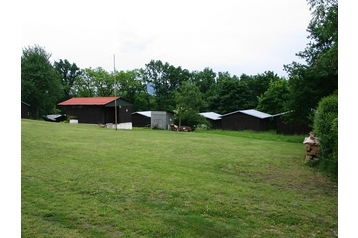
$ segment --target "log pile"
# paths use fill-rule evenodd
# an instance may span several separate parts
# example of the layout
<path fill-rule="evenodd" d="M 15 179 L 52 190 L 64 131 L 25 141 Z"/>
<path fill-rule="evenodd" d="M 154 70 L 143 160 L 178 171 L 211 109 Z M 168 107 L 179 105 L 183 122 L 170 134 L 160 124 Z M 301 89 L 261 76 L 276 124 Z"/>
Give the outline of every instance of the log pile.
<path fill-rule="evenodd" d="M 320 152 L 320 148 L 318 138 L 314 136 L 316 135 L 314 133 L 310 132 L 309 134 L 310 136 L 305 138 L 303 143 L 305 144 L 306 156 L 306 157 L 305 161 L 308 162 L 312 160 L 317 160 L 319 159 L 321 155 Z"/>
<path fill-rule="evenodd" d="M 174 131 L 179 131 L 190 132 L 192 131 L 191 127 L 187 126 L 178 126 L 174 124 L 171 124 L 170 127 L 171 130 Z"/>
<path fill-rule="evenodd" d="M 98 126 L 102 128 L 107 128 L 107 125 L 106 124 L 98 123 Z"/>

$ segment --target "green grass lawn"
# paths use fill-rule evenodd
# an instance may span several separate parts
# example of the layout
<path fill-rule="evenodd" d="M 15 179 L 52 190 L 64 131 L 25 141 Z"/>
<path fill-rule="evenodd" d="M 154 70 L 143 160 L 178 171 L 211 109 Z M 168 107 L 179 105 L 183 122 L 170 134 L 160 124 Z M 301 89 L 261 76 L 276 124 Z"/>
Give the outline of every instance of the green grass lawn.
<path fill-rule="evenodd" d="M 191 132 L 178 132 L 147 129 L 117 130 L 88 125 L 44 122 L 22 119 L 21 129 L 21 237 L 206 237 L 336 237 L 338 232 L 338 185 L 325 176 L 313 170 L 304 164 L 305 152 L 303 137 L 281 136 L 270 133 L 205 131 Z"/>

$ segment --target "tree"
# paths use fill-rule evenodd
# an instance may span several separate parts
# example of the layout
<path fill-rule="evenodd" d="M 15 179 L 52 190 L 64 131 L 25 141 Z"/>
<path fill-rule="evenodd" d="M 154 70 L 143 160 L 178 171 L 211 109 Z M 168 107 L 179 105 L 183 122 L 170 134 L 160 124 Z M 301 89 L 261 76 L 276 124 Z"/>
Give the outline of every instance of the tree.
<path fill-rule="evenodd" d="M 203 121 L 197 121 L 198 117 L 200 120 L 199 110 L 202 106 L 203 102 L 202 95 L 198 87 L 186 80 L 175 94 L 176 108 L 174 111 L 180 126 L 181 126 L 182 120 L 188 125 L 194 128 L 199 122 L 203 124 Z M 197 115 L 197 117 L 193 117 L 193 115 Z"/>
<path fill-rule="evenodd" d="M 202 71 L 195 71 L 192 73 L 191 82 L 195 84 L 199 89 L 201 93 L 206 94 L 210 91 L 211 86 L 216 83 L 216 73 L 211 69 L 207 67 Z"/>
<path fill-rule="evenodd" d="M 257 107 L 258 103 L 258 97 L 267 91 L 269 87 L 271 82 L 278 80 L 279 80 L 279 77 L 274 72 L 270 71 L 266 71 L 262 74 L 258 74 L 250 77 L 251 76 L 242 75 L 240 78 L 240 82 L 246 82 L 248 87 L 249 93 L 246 104 L 243 107 L 247 109 L 251 109 Z"/>
<path fill-rule="evenodd" d="M 285 71 L 289 73 L 289 80 L 290 96 L 287 101 L 286 108 L 291 111 L 291 120 L 299 124 L 306 123 L 312 123 L 313 117 L 313 112 L 322 98 L 329 95 L 338 90 L 338 0 L 308 0 L 312 14 L 312 18 L 307 29 L 310 41 L 305 50 L 295 54 L 306 61 L 306 65 L 295 62 L 284 66 Z"/>
<path fill-rule="evenodd" d="M 248 85 L 246 81 L 240 81 L 236 75 L 232 76 L 227 72 L 219 72 L 218 74 L 217 83 L 214 89 L 215 90 L 212 94 L 208 99 L 209 108 L 214 111 L 220 114 L 225 114 L 234 111 L 248 109 L 250 101 L 249 100 L 250 96 L 250 91 Z"/>
<path fill-rule="evenodd" d="M 272 115 L 280 113 L 285 112 L 285 103 L 287 100 L 289 94 L 288 83 L 286 79 L 282 78 L 278 80 L 271 81 L 269 87 L 267 91 L 258 97 L 258 105 L 255 109 Z"/>
<path fill-rule="evenodd" d="M 76 80 L 81 73 L 80 69 L 79 69 L 75 63 L 69 63 L 67 59 L 64 60 L 60 59 L 57 63 L 55 60 L 54 65 L 55 69 L 62 75 L 62 81 L 61 79 L 63 90 L 63 96 L 62 100 L 66 100 L 70 98 L 76 94 L 73 92 L 73 87 Z"/>
<path fill-rule="evenodd" d="M 74 94 L 78 96 L 79 97 L 94 97 L 95 95 L 95 91 L 96 91 L 94 82 L 92 74 L 92 70 L 91 68 L 87 68 L 85 69 L 81 69 L 81 72 L 77 80 L 74 82 L 73 89 Z"/>
<path fill-rule="evenodd" d="M 46 52 L 44 48 L 38 45 L 22 48 L 21 65 L 21 100 L 30 104 L 32 109 L 32 117 L 35 119 L 39 119 L 43 115 L 49 114 L 56 106 L 56 104 L 62 95 L 61 76 L 54 68 L 50 61 L 51 53 Z"/>
<path fill-rule="evenodd" d="M 108 72 L 102 68 L 100 67 L 95 68 L 97 69 L 91 70 L 93 69 L 88 70 L 89 73 L 94 85 L 95 91 L 95 95 L 98 96 L 114 96 L 114 77 Z"/>
<path fill-rule="evenodd" d="M 216 74 L 213 70 L 209 68 L 206 68 L 202 71 L 196 71 L 192 72 L 190 79 L 193 84 L 195 84 L 203 95 L 203 99 L 205 102 L 201 110 L 206 111 L 212 109 L 210 108 L 208 99 L 214 96 L 216 91 Z M 216 110 L 214 106 L 214 110 Z"/>
<path fill-rule="evenodd" d="M 122 97 L 133 104 L 132 110 L 135 111 L 148 110 L 149 105 L 147 104 L 148 100 L 148 94 L 146 90 L 146 83 L 142 79 L 143 70 L 132 70 L 130 71 L 121 71 L 116 73 L 116 78 L 118 91 L 118 95 Z"/>
<path fill-rule="evenodd" d="M 145 72 L 146 76 L 145 77 L 148 82 L 152 84 L 155 91 L 155 103 L 154 108 L 158 110 L 173 110 L 175 107 L 175 103 L 174 92 L 180 87 L 182 83 L 190 78 L 190 74 L 188 70 L 184 70 L 180 67 L 175 67 L 167 63 L 163 64 L 160 60 L 155 61 L 151 59 L 150 63 L 146 64 Z"/>
<path fill-rule="evenodd" d="M 72 88 L 73 93 L 80 97 L 84 97 L 107 96 L 114 96 L 114 76 L 109 73 L 101 67 L 98 67 L 94 69 L 90 68 L 82 69 L 80 74 L 74 84 Z"/>
<path fill-rule="evenodd" d="M 169 110 L 173 108 L 174 100 L 171 96 L 168 73 L 169 64 L 167 63 L 164 64 L 159 60 L 156 61 L 152 60 L 146 65 L 145 72 L 147 81 L 152 84 L 155 91 L 155 102 L 154 109 L 162 110 L 164 109 Z"/>

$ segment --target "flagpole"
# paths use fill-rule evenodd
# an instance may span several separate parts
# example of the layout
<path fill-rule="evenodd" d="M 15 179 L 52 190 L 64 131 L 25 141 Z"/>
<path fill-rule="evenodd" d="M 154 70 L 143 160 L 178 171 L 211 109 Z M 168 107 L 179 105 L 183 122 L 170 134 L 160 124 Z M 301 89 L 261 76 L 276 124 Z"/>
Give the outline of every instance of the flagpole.
<path fill-rule="evenodd" d="M 117 112 L 116 97 L 116 82 L 115 73 L 116 75 L 115 66 L 115 54 L 113 55 L 114 59 L 114 88 L 115 104 L 115 128 L 117 131 Z"/>

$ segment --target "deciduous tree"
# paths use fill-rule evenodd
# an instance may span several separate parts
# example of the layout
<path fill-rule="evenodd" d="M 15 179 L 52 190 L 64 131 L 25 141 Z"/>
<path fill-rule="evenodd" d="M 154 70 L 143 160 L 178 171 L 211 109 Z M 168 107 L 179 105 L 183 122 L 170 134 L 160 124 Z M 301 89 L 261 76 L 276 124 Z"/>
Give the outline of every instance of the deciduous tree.
<path fill-rule="evenodd" d="M 338 90 L 338 0 L 308 0 L 312 14 L 312 18 L 307 29 L 310 41 L 302 52 L 297 53 L 298 56 L 306 61 L 306 65 L 294 62 L 283 67 L 289 75 L 290 96 L 287 102 L 287 108 L 292 111 L 291 116 L 291 121 L 298 123 L 312 123 L 313 112 L 322 98 L 329 95 Z"/>
<path fill-rule="evenodd" d="M 59 61 L 55 61 L 54 64 L 55 69 L 62 75 L 62 79 L 61 79 L 63 90 L 63 96 L 62 100 L 66 100 L 74 96 L 76 96 L 74 92 L 73 91 L 73 86 L 76 80 L 81 73 L 80 67 L 79 69 L 75 63 L 71 63 L 66 59 L 64 60 L 60 59 Z"/>
<path fill-rule="evenodd" d="M 202 95 L 198 87 L 186 80 L 175 94 L 176 107 L 175 111 L 175 115 L 177 118 L 180 126 L 183 120 L 189 126 L 193 127 L 199 123 L 199 121 L 194 119 L 193 115 L 197 115 L 196 119 L 200 119 L 199 111 L 202 106 L 204 102 L 202 98 Z"/>
<path fill-rule="evenodd" d="M 52 113 L 52 111 L 56 106 L 56 104 L 62 95 L 61 76 L 54 68 L 50 61 L 51 54 L 47 52 L 44 48 L 38 45 L 22 48 L 21 65 L 21 100 L 26 102 L 32 106 L 31 115 L 34 119 L 38 119 L 44 115 Z"/>
<path fill-rule="evenodd" d="M 285 112 L 285 103 L 287 100 L 289 94 L 288 83 L 286 79 L 282 78 L 278 80 L 271 81 L 269 87 L 267 91 L 258 97 L 258 105 L 255 109 L 272 115 L 280 113 Z"/>

